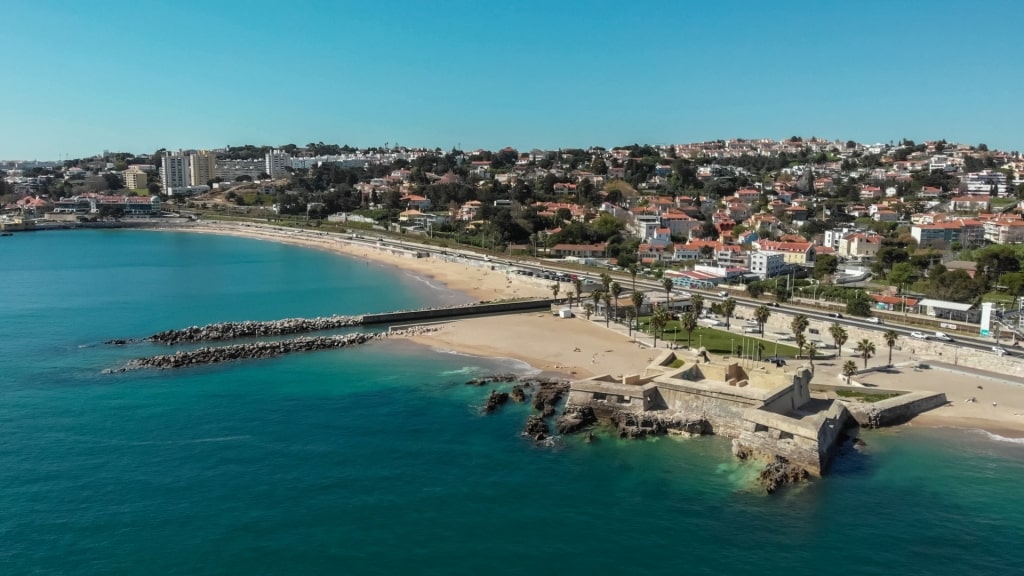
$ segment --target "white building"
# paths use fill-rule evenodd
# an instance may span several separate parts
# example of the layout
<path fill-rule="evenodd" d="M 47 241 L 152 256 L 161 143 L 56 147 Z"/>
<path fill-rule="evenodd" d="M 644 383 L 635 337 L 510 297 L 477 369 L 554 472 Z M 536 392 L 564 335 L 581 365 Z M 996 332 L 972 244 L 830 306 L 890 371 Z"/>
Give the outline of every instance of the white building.
<path fill-rule="evenodd" d="M 180 151 L 178 152 L 165 152 L 161 160 L 160 174 L 162 187 L 164 195 L 182 194 L 187 192 L 189 184 L 189 168 L 188 157 Z"/>
<path fill-rule="evenodd" d="M 291 156 L 286 152 L 274 149 L 268 152 L 265 157 L 265 171 L 272 179 L 281 178 L 287 176 L 286 168 L 291 166 Z"/>
<path fill-rule="evenodd" d="M 752 252 L 749 257 L 749 268 L 751 273 L 758 275 L 761 279 L 765 279 L 773 277 L 783 273 L 787 266 L 784 255 L 776 252 L 759 252 Z"/>
<path fill-rule="evenodd" d="M 1003 194 L 1007 192 L 1007 178 L 1004 173 L 990 170 L 984 170 L 980 172 L 970 173 L 964 176 L 962 184 L 968 195 Z"/>

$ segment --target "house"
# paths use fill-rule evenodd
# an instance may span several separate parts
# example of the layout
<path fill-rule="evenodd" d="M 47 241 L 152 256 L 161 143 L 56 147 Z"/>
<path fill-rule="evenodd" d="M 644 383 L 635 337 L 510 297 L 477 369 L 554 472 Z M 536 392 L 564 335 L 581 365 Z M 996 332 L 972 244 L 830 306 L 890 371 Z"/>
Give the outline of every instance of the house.
<path fill-rule="evenodd" d="M 777 252 L 767 252 L 759 251 L 750 254 L 749 260 L 750 266 L 750 272 L 757 275 L 762 280 L 780 275 L 788 268 L 784 255 Z"/>
<path fill-rule="evenodd" d="M 857 232 L 845 235 L 840 239 L 837 254 L 842 257 L 860 259 L 869 258 L 873 258 L 881 247 L 882 240 L 882 236 L 874 233 Z"/>
<path fill-rule="evenodd" d="M 760 240 L 752 244 L 757 251 L 777 252 L 783 254 L 786 263 L 795 265 L 804 266 L 813 264 L 815 255 L 815 246 L 810 242 L 779 242 L 764 240 Z"/>
<path fill-rule="evenodd" d="M 604 257 L 606 252 L 606 244 L 572 244 L 565 243 L 556 245 L 551 248 L 551 254 L 556 257 L 576 257 L 587 258 Z"/>
<path fill-rule="evenodd" d="M 463 204 L 460 208 L 458 214 L 458 220 L 466 222 L 475 220 L 479 215 L 481 210 L 482 204 L 479 200 L 471 200 Z"/>
<path fill-rule="evenodd" d="M 899 220 L 899 214 L 893 210 L 885 209 L 879 209 L 872 215 L 872 219 L 877 222 L 894 222 Z"/>
<path fill-rule="evenodd" d="M 429 210 L 432 206 L 432 202 L 429 198 L 417 195 L 408 194 L 401 197 L 401 201 L 405 203 L 407 209 L 422 211 Z"/>
<path fill-rule="evenodd" d="M 984 232 L 984 237 L 987 241 L 998 244 L 1013 244 L 1024 243 L 1024 220 L 1017 218 L 1015 219 L 998 219 L 987 221 L 983 224 Z"/>
<path fill-rule="evenodd" d="M 920 246 L 944 245 L 948 246 L 957 241 L 964 247 L 978 246 L 985 238 L 985 229 L 981 222 L 974 220 L 954 220 L 911 226 L 911 234 Z"/>
<path fill-rule="evenodd" d="M 671 235 L 680 236 L 689 238 L 692 231 L 700 226 L 700 222 L 684 212 L 673 209 L 661 214 L 660 219 L 662 227 L 667 228 Z"/>
<path fill-rule="evenodd" d="M 991 210 L 991 197 L 979 195 L 968 195 L 955 197 L 950 200 L 950 210 L 960 212 L 986 212 Z"/>
<path fill-rule="evenodd" d="M 576 194 L 577 185 L 572 183 L 559 182 L 554 184 L 553 189 L 553 193 L 556 195 Z"/>
<path fill-rule="evenodd" d="M 904 296 L 898 296 L 878 294 L 869 294 L 869 296 L 875 303 L 875 308 L 879 310 L 892 311 L 898 311 L 903 312 L 905 307 L 907 312 L 915 313 L 918 300 Z"/>

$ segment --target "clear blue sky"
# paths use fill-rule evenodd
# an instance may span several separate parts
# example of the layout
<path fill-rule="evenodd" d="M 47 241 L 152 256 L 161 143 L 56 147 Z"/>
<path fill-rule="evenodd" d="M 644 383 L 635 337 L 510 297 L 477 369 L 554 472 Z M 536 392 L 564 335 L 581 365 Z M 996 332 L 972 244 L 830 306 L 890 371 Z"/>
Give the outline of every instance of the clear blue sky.
<path fill-rule="evenodd" d="M 735 137 L 817 136 L 870 142 L 942 138 L 1012 150 L 1022 149 L 1024 79 L 1020 38 L 1024 1 L 963 2 L 947 0 L 775 1 L 454 1 L 247 1 L 4 0 L 0 38 L 4 81 L 0 93 L 0 159 L 52 159 L 111 151 L 150 152 L 159 148 L 202 148 L 228 145 L 326 142 L 359 146 L 383 145 L 545 148 L 634 143 L 669 143 Z"/>

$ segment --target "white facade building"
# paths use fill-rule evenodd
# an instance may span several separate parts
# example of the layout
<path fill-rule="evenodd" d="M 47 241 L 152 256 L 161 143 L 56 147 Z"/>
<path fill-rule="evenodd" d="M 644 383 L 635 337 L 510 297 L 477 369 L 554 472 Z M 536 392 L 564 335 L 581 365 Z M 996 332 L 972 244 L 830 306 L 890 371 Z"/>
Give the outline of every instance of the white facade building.
<path fill-rule="evenodd" d="M 287 176 L 286 168 L 291 166 L 291 156 L 286 152 L 274 149 L 268 152 L 265 157 L 265 171 L 272 179 L 281 178 Z"/>
<path fill-rule="evenodd" d="M 762 280 L 776 276 L 782 273 L 787 267 L 784 255 L 776 252 L 759 252 L 750 253 L 749 266 L 750 272 L 759 276 Z"/>
<path fill-rule="evenodd" d="M 180 151 L 178 152 L 165 152 L 161 160 L 161 166 L 160 170 L 161 182 L 164 195 L 182 194 L 188 192 L 189 180 L 189 168 L 188 157 Z"/>

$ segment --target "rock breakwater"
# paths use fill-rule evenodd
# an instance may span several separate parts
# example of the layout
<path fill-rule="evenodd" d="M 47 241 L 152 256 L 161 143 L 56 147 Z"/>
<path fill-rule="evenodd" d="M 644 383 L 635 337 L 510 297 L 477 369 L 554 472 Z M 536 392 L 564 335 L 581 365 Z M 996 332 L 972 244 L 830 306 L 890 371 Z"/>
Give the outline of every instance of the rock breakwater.
<path fill-rule="evenodd" d="M 151 335 L 143 340 L 170 345 L 254 337 L 269 337 L 346 328 L 362 325 L 363 316 L 331 316 L 312 318 L 293 318 L 269 321 L 224 322 L 164 331 Z M 113 344 L 122 344 L 127 342 L 122 340 L 108 341 Z"/>
<path fill-rule="evenodd" d="M 185 350 L 170 354 L 152 356 L 131 360 L 120 368 L 103 371 L 107 373 L 123 372 L 145 368 L 166 369 L 174 369 L 239 360 L 270 358 L 293 353 L 337 349 L 359 345 L 375 340 L 381 340 L 391 336 L 404 336 L 421 334 L 433 331 L 431 327 L 415 327 L 402 330 L 396 330 L 389 333 L 359 333 L 340 335 L 313 337 L 305 337 L 276 341 L 264 341 L 216 347 L 204 347 L 193 350 Z"/>

